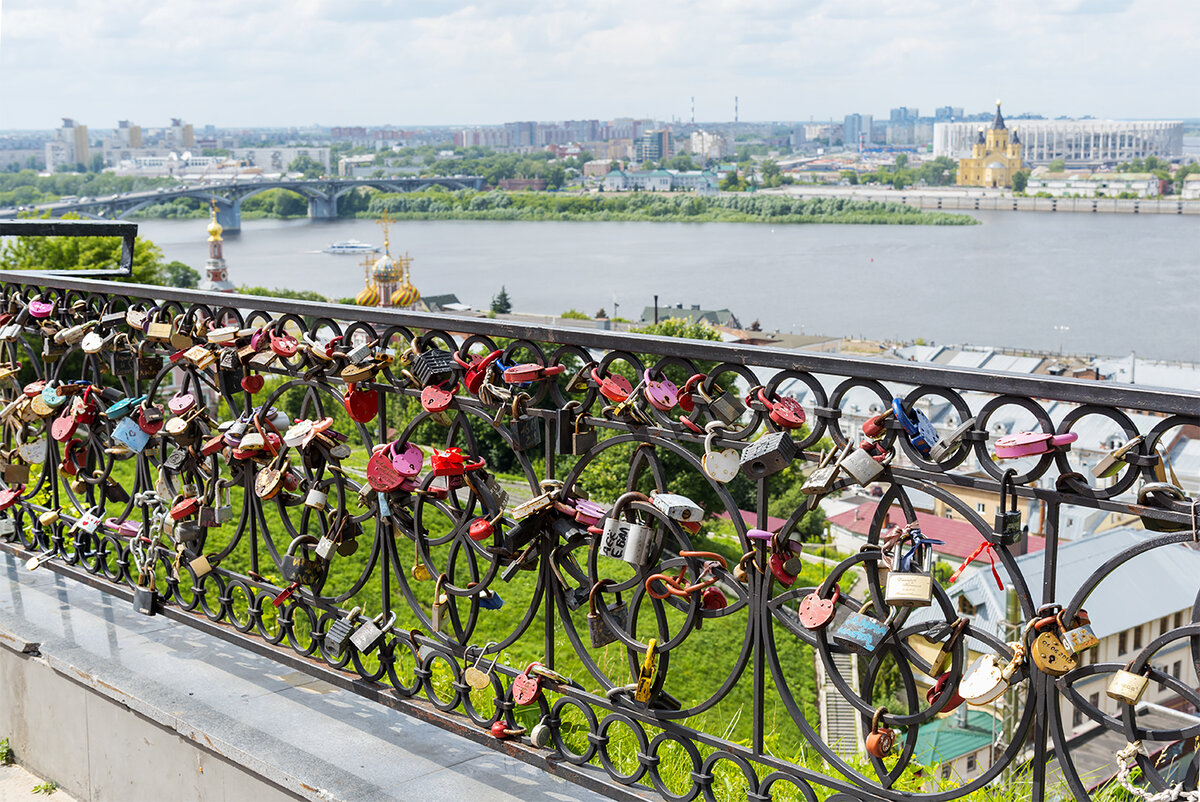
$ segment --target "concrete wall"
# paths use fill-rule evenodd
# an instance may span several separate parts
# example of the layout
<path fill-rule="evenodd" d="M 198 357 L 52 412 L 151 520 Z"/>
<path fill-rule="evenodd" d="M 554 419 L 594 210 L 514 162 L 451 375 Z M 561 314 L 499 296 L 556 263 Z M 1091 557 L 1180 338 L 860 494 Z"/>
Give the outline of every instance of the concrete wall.
<path fill-rule="evenodd" d="M 299 799 L 240 767 L 207 751 L 199 744 L 169 730 L 58 671 L 38 653 L 28 654 L 0 644 L 0 737 L 8 737 L 18 763 L 40 777 L 51 780 L 80 800 L 132 802 L 155 800 L 202 800 L 206 802 L 282 802 Z"/>

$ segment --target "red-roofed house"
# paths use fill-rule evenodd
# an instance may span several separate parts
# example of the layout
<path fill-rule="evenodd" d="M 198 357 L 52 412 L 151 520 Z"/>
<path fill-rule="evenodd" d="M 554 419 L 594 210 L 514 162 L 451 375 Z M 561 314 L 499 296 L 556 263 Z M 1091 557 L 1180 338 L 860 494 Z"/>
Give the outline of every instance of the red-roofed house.
<path fill-rule="evenodd" d="M 946 543 L 934 547 L 935 552 L 941 559 L 953 563 L 955 567 L 975 550 L 983 539 L 982 535 L 974 526 L 967 522 L 917 511 L 915 516 L 924 535 Z M 854 553 L 865 543 L 878 502 L 865 502 L 857 507 L 829 518 L 830 532 L 834 547 L 840 551 Z M 1019 546 L 1013 548 L 1014 555 L 1038 551 L 1045 548 L 1045 538 L 1028 534 Z M 906 521 L 899 506 L 894 504 L 888 511 L 889 524 L 903 525 Z M 989 565 L 985 559 L 973 561 L 964 574 Z"/>

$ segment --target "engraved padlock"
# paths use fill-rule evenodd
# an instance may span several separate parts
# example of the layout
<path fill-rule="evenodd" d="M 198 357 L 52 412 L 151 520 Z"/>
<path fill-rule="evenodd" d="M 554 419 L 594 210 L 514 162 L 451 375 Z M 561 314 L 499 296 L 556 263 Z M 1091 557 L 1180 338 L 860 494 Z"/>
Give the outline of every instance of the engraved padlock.
<path fill-rule="evenodd" d="M 746 447 L 740 454 L 740 469 L 750 480 L 758 480 L 779 472 L 788 467 L 794 459 L 797 453 L 796 444 L 786 432 L 781 431 L 766 434 Z"/>
<path fill-rule="evenodd" d="M 914 546 L 916 553 L 913 557 L 913 569 L 908 571 L 894 570 L 890 571 L 886 581 L 885 602 L 891 606 L 908 608 L 930 606 L 932 598 L 933 577 L 927 567 L 919 561 L 925 555 L 925 562 L 932 562 L 932 548 L 926 545 Z"/>
<path fill-rule="evenodd" d="M 856 653 L 867 655 L 874 653 L 882 642 L 892 632 L 891 625 L 895 615 L 895 610 L 891 610 L 885 620 L 881 621 L 865 614 L 871 602 L 867 599 L 858 611 L 850 614 L 837 628 L 833 634 L 833 641 Z"/>
<path fill-rule="evenodd" d="M 350 637 L 350 641 L 361 654 L 368 654 L 381 644 L 386 633 L 392 629 L 395 624 L 397 617 L 396 611 L 392 611 L 387 624 L 380 626 L 379 622 L 383 619 L 383 612 L 372 619 L 366 619 Z"/>
<path fill-rule="evenodd" d="M 876 480 L 884 471 L 886 467 L 890 462 L 893 455 L 889 453 L 883 462 L 878 461 L 873 457 L 862 447 L 857 447 L 852 450 L 841 459 L 838 465 L 859 484 L 865 486 Z"/>
<path fill-rule="evenodd" d="M 1039 670 L 1052 676 L 1061 676 L 1076 668 L 1077 661 L 1074 655 L 1069 651 L 1055 631 L 1057 627 L 1057 619 L 1050 617 L 1050 629 L 1040 632 L 1034 640 L 1031 649 L 1033 661 Z M 1041 629 L 1038 625 L 1034 629 Z"/>
<path fill-rule="evenodd" d="M 1148 687 L 1149 677 L 1145 674 L 1131 672 L 1132 662 L 1114 673 L 1106 689 L 1106 695 L 1113 700 L 1130 705 L 1136 705 L 1140 702 Z"/>

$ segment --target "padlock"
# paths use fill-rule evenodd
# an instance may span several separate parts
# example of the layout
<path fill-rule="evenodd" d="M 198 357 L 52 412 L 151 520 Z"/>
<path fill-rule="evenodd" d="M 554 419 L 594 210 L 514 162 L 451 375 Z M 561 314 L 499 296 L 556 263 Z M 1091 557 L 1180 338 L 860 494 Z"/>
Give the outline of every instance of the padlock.
<path fill-rule="evenodd" d="M 206 533 L 204 528 L 194 521 L 178 521 L 171 536 L 172 541 L 179 545 L 186 547 L 190 552 L 195 553 L 201 548 Z"/>
<path fill-rule="evenodd" d="M 441 385 L 453 383 L 457 377 L 458 369 L 449 352 L 439 349 L 429 349 L 416 354 L 412 367 L 413 372 L 422 386 Z"/>
<path fill-rule="evenodd" d="M 834 617 L 840 596 L 840 587 L 835 584 L 831 598 L 826 599 L 820 596 L 818 588 L 801 599 L 798 609 L 798 616 L 802 626 L 811 631 L 818 631 L 827 627 Z"/>
<path fill-rule="evenodd" d="M 766 408 L 770 421 L 781 428 L 792 430 L 802 427 L 806 420 L 806 414 L 799 400 L 791 396 L 774 397 L 768 396 L 765 389 L 759 388 L 756 396 L 760 403 Z"/>
<path fill-rule="evenodd" d="M 305 552 L 308 548 L 316 545 L 317 539 L 310 535 L 302 535 L 293 539 L 282 559 L 280 569 L 286 582 L 310 586 L 316 594 L 324 582 L 328 564 L 323 561 L 309 557 Z"/>
<path fill-rule="evenodd" d="M 365 620 L 350 636 L 350 641 L 360 654 L 368 654 L 381 644 L 386 633 L 393 628 L 397 619 L 396 611 L 392 611 L 387 623 L 381 627 L 378 623 L 382 620 L 383 612 L 372 619 Z"/>
<path fill-rule="evenodd" d="M 1064 628 L 1062 641 L 1067 650 L 1074 654 L 1078 654 L 1099 643 L 1099 639 L 1095 634 L 1085 611 L 1080 610 L 1072 622 L 1072 628 Z M 1062 622 L 1060 616 L 1060 627 Z"/>
<path fill-rule="evenodd" d="M 492 641 L 484 647 L 473 665 L 466 667 L 463 676 L 467 685 L 476 690 L 482 690 L 488 688 L 491 684 L 490 674 L 498 659 L 499 653 L 494 657 L 491 665 L 485 670 L 479 667 L 488 650 L 493 646 L 499 646 Z"/>
<path fill-rule="evenodd" d="M 894 398 L 892 404 L 893 413 L 901 425 L 911 445 L 924 458 L 930 457 L 932 447 L 938 443 L 939 437 L 931 422 L 925 413 L 915 408 L 906 409 L 903 400 L 899 398 Z"/>
<path fill-rule="evenodd" d="M 323 642 L 326 652 L 332 655 L 341 654 L 354 631 L 354 626 L 361 613 L 361 607 L 356 606 L 344 617 L 336 617 L 331 623 L 323 638 Z"/>
<path fill-rule="evenodd" d="M 1000 459 L 1007 459 L 1046 454 L 1068 445 L 1078 439 L 1078 434 L 1073 432 L 1054 434 L 1039 432 L 1022 432 L 1000 438 L 993 444 L 996 457 Z"/>
<path fill-rule="evenodd" d="M 0 538 L 7 541 L 15 539 L 16 533 L 16 521 L 6 515 L 0 517 Z"/>
<path fill-rule="evenodd" d="M 954 455 L 962 444 L 964 438 L 974 427 L 976 419 L 972 417 L 964 421 L 947 435 L 932 446 L 929 457 L 932 461 L 940 462 Z"/>
<path fill-rule="evenodd" d="M 1065 646 L 1054 630 L 1057 629 L 1057 619 L 1050 617 L 1049 622 L 1049 629 L 1043 631 L 1035 638 L 1031 648 L 1031 654 L 1034 664 L 1044 673 L 1054 676 L 1061 676 L 1076 668 L 1077 662 L 1075 657 Z M 1037 624 L 1043 624 L 1045 619 Z"/>
<path fill-rule="evenodd" d="M 533 746 L 540 748 L 545 748 L 549 746 L 553 738 L 553 734 L 546 717 L 544 717 L 530 730 L 530 740 Z"/>
<path fill-rule="evenodd" d="M 327 493 L 314 487 L 308 490 L 304 502 L 304 506 L 315 511 L 321 511 L 325 509 L 327 501 Z"/>
<path fill-rule="evenodd" d="M 139 453 L 144 450 L 150 439 L 150 435 L 140 428 L 133 418 L 127 417 L 121 419 L 114 428 L 112 434 L 113 439 L 121 443 L 133 451 Z"/>
<path fill-rule="evenodd" d="M 890 462 L 893 455 L 889 453 L 884 462 L 877 461 L 861 446 L 851 450 L 839 461 L 838 465 L 859 484 L 865 486 L 878 479 Z"/>
<path fill-rule="evenodd" d="M 816 497 L 824 495 L 830 492 L 840 470 L 839 460 L 835 458 L 835 453 L 831 450 L 823 455 L 817 467 L 809 473 L 801 487 L 802 493 Z M 848 442 L 842 454 L 844 456 L 854 447 Z"/>
<path fill-rule="evenodd" d="M 703 517 L 703 509 L 689 498 L 680 494 L 652 492 L 650 499 L 654 506 L 671 520 L 688 523 L 699 522 Z"/>
<path fill-rule="evenodd" d="M 435 583 L 431 604 L 431 628 L 436 632 L 442 631 L 448 608 L 450 604 L 449 597 L 442 589 L 447 580 L 447 574 L 441 574 Z"/>
<path fill-rule="evenodd" d="M 833 631 L 833 641 L 857 653 L 867 655 L 874 653 L 892 630 L 891 624 L 895 615 L 895 610 L 890 611 L 888 617 L 883 621 L 867 615 L 866 610 L 872 604 L 869 600 L 864 602 L 858 611 L 852 613 Z"/>
<path fill-rule="evenodd" d="M 661 371 L 654 371 L 648 368 L 643 373 L 642 387 L 644 397 L 649 404 L 661 412 L 670 412 L 678 402 L 679 391 L 675 384 L 668 379 Z M 656 374 L 660 378 L 653 378 Z"/>
<path fill-rule="evenodd" d="M 635 522 L 630 524 L 626 533 L 624 547 L 621 559 L 634 566 L 642 566 L 648 563 L 654 543 L 654 530 L 640 523 Z"/>
<path fill-rule="evenodd" d="M 1015 491 L 1014 478 L 1017 472 L 1013 469 L 1007 469 L 1002 478 L 1000 491 L 1001 495 L 999 509 L 995 516 L 994 531 L 1000 544 L 1010 546 L 1020 542 L 1022 535 L 1022 515 L 1018 507 L 1018 498 Z"/>
<path fill-rule="evenodd" d="M 729 448 L 714 450 L 713 445 L 719 431 L 715 428 L 706 435 L 704 444 L 705 452 L 702 458 L 702 469 L 709 478 L 724 485 L 736 478 L 740 464 L 739 454 L 735 449 Z"/>
<path fill-rule="evenodd" d="M 1005 680 L 999 658 L 994 654 L 986 654 L 976 659 L 963 675 L 958 688 L 958 692 L 968 704 L 977 706 L 987 704 L 1002 695 L 1009 686 L 1009 682 Z"/>
<path fill-rule="evenodd" d="M 542 443 L 543 431 L 540 418 L 528 415 L 515 416 L 509 428 L 512 438 L 512 446 L 515 451 L 525 451 L 536 447 Z"/>
<path fill-rule="evenodd" d="M 925 545 L 914 546 L 913 567 L 911 571 L 892 570 L 887 577 L 885 599 L 888 605 L 905 608 L 931 606 L 933 579 L 927 564 L 932 563 L 932 547 Z M 925 556 L 925 560 L 921 561 L 921 556 Z"/>
<path fill-rule="evenodd" d="M 1145 674 L 1134 673 L 1130 670 L 1132 666 L 1132 662 L 1124 668 L 1117 670 L 1113 675 L 1106 689 L 1106 695 L 1115 701 L 1135 706 L 1140 702 L 1148 687 L 1149 677 Z"/>
<path fill-rule="evenodd" d="M 740 455 L 740 469 L 750 480 L 758 480 L 774 474 L 788 467 L 795 458 L 797 451 L 795 443 L 785 431 L 767 433 L 746 447 Z"/>
<path fill-rule="evenodd" d="M 592 648 L 601 648 L 615 642 L 618 638 L 606 619 L 596 610 L 596 593 L 601 590 L 608 580 L 603 580 L 595 584 L 588 595 L 589 606 L 588 621 L 589 632 Z M 616 601 L 606 607 L 607 614 L 617 620 L 621 620 L 627 615 L 627 607 L 618 592 Z"/>
<path fill-rule="evenodd" d="M 950 684 L 951 673 L 944 673 L 937 677 L 934 683 L 926 692 L 927 703 L 932 707 L 937 706 L 941 697 L 945 693 L 949 693 L 950 697 L 940 709 L 940 713 L 949 713 L 961 705 L 965 701 L 959 693 L 957 687 Z"/>
<path fill-rule="evenodd" d="M 701 594 L 701 608 L 704 610 L 714 610 L 723 609 L 728 606 L 728 600 L 724 593 L 716 586 L 711 585 L 702 589 Z"/>
<path fill-rule="evenodd" d="M 585 424 L 583 414 L 578 414 L 574 420 L 569 453 L 576 456 L 585 454 L 597 445 L 597 434 L 595 429 Z"/>
<path fill-rule="evenodd" d="M 727 426 L 731 426 L 740 419 L 745 410 L 745 406 L 739 398 L 730 391 L 722 391 L 714 398 L 704 387 L 705 381 L 701 381 L 696 387 L 703 400 L 712 416 Z"/>
<path fill-rule="evenodd" d="M 642 663 L 640 667 L 634 694 L 634 700 L 645 704 L 649 703 L 652 696 L 655 677 L 655 665 L 657 645 L 657 639 L 650 639 Z"/>
<path fill-rule="evenodd" d="M 530 705 L 541 695 L 540 677 L 535 674 L 531 676 L 530 672 L 533 667 L 541 664 L 535 662 L 529 664 L 521 674 L 514 678 L 511 687 L 514 705 Z"/>
<path fill-rule="evenodd" d="M 874 713 L 869 734 L 865 737 L 865 749 L 868 754 L 879 759 L 887 757 L 893 750 L 895 743 L 895 734 L 894 730 L 882 724 L 882 718 L 887 712 L 886 708 L 880 707 Z"/>
<path fill-rule="evenodd" d="M 138 344 L 137 353 L 137 368 L 138 378 L 144 382 L 154 379 L 163 367 L 163 358 L 155 352 L 152 344 L 147 339 Z"/>
<path fill-rule="evenodd" d="M 209 574 L 219 561 L 214 553 L 207 555 L 200 555 L 193 559 L 188 564 L 188 568 L 197 579 Z"/>
<path fill-rule="evenodd" d="M 137 612 L 147 616 L 157 615 L 157 594 L 154 584 L 154 576 L 152 572 L 147 575 L 140 575 L 133 590 L 133 609 Z"/>
<path fill-rule="evenodd" d="M 490 589 L 483 589 L 478 596 L 478 601 L 480 609 L 494 610 L 501 609 L 504 603 L 498 592 Z"/>
<path fill-rule="evenodd" d="M 783 554 L 779 552 L 773 552 L 770 556 L 768 562 L 768 567 L 774 577 L 779 583 L 785 587 L 790 587 L 795 582 L 796 574 L 791 573 L 785 569 L 785 558 Z"/>
<path fill-rule="evenodd" d="M 1187 502 L 1187 495 L 1178 486 L 1165 482 L 1148 482 L 1141 487 L 1138 493 L 1138 504 L 1145 506 L 1160 506 L 1163 499 L 1169 499 L 1178 502 Z M 1163 520 L 1144 515 L 1139 518 L 1147 530 L 1158 532 L 1172 532 L 1192 529 L 1191 524 Z"/>
<path fill-rule="evenodd" d="M 924 635 L 916 635 L 908 638 L 908 644 L 930 664 L 928 675 L 935 679 L 946 672 L 948 663 L 953 657 L 968 622 L 966 618 L 959 618 L 951 625 L 941 624 L 938 628 L 949 633 L 943 641 L 931 641 Z"/>

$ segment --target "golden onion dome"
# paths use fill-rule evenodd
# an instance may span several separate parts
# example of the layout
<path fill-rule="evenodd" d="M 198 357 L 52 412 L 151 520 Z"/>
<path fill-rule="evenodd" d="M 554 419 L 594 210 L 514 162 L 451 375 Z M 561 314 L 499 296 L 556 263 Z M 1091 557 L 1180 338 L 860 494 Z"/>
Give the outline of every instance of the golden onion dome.
<path fill-rule="evenodd" d="M 222 237 L 223 227 L 217 222 L 217 207 L 214 199 L 211 203 L 210 222 L 207 227 L 209 235 L 209 241 L 221 241 Z"/>
<path fill-rule="evenodd" d="M 372 269 L 372 275 L 375 280 L 379 282 L 395 282 L 400 278 L 401 272 L 400 268 L 387 252 L 385 252 L 375 263 Z"/>
<path fill-rule="evenodd" d="M 376 285 L 372 283 L 365 287 L 356 297 L 356 304 L 364 306 L 378 306 L 380 299 L 380 294 Z"/>
<path fill-rule="evenodd" d="M 410 284 L 406 284 L 397 289 L 391 296 L 392 305 L 398 307 L 409 307 L 416 303 L 420 297 L 419 291 Z"/>

